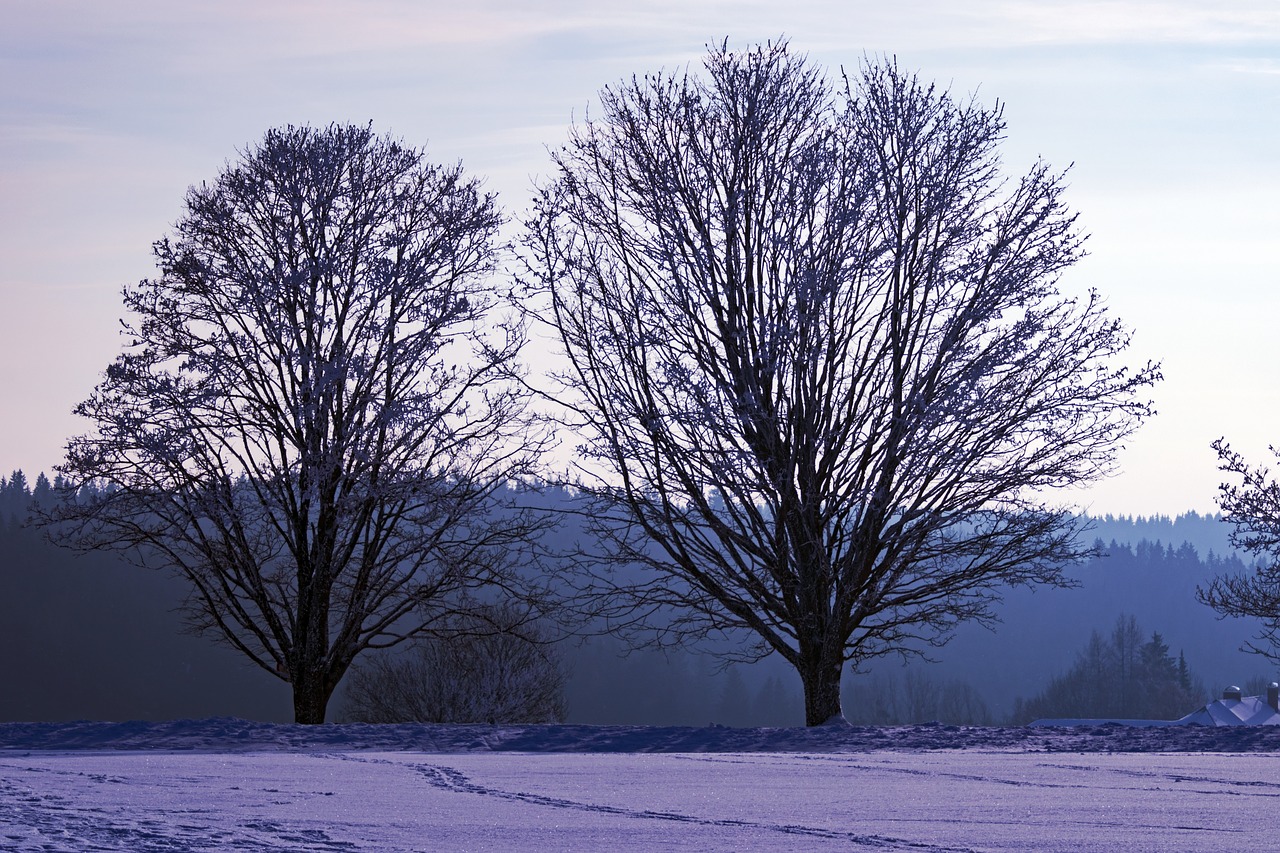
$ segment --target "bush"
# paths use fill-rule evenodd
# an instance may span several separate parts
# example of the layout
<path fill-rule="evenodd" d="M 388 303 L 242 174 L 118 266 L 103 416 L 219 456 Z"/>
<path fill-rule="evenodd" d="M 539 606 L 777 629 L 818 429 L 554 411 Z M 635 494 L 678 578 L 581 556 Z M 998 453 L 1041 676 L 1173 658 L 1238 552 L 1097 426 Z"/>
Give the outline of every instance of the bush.
<path fill-rule="evenodd" d="M 968 682 L 958 679 L 939 681 L 917 670 L 908 670 L 901 682 L 891 676 L 878 676 L 849 683 L 843 692 L 842 701 L 845 718 L 855 725 L 898 725 L 937 722 L 955 725 L 988 725 L 992 723 L 992 716 L 983 698 Z"/>
<path fill-rule="evenodd" d="M 542 723 L 563 721 L 566 715 L 565 689 L 566 675 L 558 652 L 549 642 L 548 633 L 536 624 L 520 624 L 511 611 L 494 607 L 482 615 L 456 620 L 448 636 L 421 641 L 401 651 L 370 656 L 348 675 L 344 716 L 351 721 L 377 723 L 423 722 L 434 723 Z"/>

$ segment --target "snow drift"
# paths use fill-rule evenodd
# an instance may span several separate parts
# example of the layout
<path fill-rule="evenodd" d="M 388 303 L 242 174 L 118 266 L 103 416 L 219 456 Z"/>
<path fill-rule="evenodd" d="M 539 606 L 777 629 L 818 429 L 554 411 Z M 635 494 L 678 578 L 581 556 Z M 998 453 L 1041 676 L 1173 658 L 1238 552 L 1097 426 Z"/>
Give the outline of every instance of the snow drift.
<path fill-rule="evenodd" d="M 1280 751 L 1280 726 L 1165 725 L 1158 728 L 1141 728 L 1112 723 L 1024 727 L 970 727 L 936 724 L 895 727 L 862 727 L 768 728 L 536 725 L 329 724 L 316 726 L 254 722 L 231 717 L 161 722 L 0 723 L 0 750 L 150 750 L 224 752 L 298 751 L 400 751 L 430 753 L 505 752 L 556 753 L 732 753 L 755 752 L 850 753 L 892 750 L 952 750 L 975 749 L 1028 752 L 1227 752 Z"/>

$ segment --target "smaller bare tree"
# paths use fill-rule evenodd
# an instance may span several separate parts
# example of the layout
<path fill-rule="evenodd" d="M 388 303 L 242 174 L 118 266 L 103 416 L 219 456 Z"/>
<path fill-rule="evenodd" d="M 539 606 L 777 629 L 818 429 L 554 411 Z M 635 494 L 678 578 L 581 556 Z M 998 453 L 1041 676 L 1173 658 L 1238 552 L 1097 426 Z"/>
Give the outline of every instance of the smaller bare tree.
<path fill-rule="evenodd" d="M 398 652 L 372 655 L 351 670 L 345 691 L 345 715 L 353 721 L 376 723 L 424 722 L 432 723 L 540 723 L 564 721 L 567 711 L 565 696 L 566 671 L 548 629 L 536 623 L 526 623 L 524 614 L 507 606 L 492 606 L 453 621 L 454 636 L 426 639 Z"/>
<path fill-rule="evenodd" d="M 1253 617 L 1262 621 L 1262 628 L 1258 636 L 1244 644 L 1244 649 L 1280 664 L 1280 485 L 1265 466 L 1251 467 L 1242 455 L 1232 450 L 1223 438 L 1212 444 L 1219 457 L 1219 469 L 1241 480 L 1239 485 L 1221 484 L 1218 502 L 1226 521 L 1234 527 L 1230 540 L 1232 545 L 1254 556 L 1256 563 L 1252 573 L 1219 576 L 1197 591 L 1197 598 L 1225 617 Z M 1268 449 L 1279 460 L 1280 452 L 1274 446 Z"/>

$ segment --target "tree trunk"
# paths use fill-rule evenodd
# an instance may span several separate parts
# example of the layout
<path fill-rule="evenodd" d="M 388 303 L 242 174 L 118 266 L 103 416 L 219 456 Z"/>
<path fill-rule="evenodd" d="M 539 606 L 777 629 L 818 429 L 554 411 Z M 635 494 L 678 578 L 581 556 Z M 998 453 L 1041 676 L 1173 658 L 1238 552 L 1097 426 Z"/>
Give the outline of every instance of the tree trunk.
<path fill-rule="evenodd" d="M 806 727 L 844 721 L 841 704 L 840 687 L 844 661 L 838 654 L 834 660 L 827 660 L 825 655 L 809 661 L 804 661 L 799 668 L 804 694 Z"/>
<path fill-rule="evenodd" d="M 326 717 L 327 705 L 332 693 L 323 674 L 318 673 L 308 677 L 299 678 L 293 685 L 293 698 L 295 722 L 299 724 L 324 724 Z"/>

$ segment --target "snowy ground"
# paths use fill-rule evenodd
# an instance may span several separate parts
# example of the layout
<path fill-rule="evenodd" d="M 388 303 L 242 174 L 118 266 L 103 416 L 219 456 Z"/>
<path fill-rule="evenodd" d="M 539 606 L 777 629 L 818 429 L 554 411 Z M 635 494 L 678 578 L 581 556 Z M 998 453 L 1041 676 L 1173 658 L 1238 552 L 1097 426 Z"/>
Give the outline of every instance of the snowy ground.
<path fill-rule="evenodd" d="M 293 727 L 215 720 L 191 723 L 135 724 L 0 725 L 0 850 L 165 850 L 427 851 L 444 850 L 1034 850 L 1169 850 L 1272 849 L 1280 794 L 1276 733 L 1255 731 L 1215 737 L 1211 729 L 961 729 L 939 726 L 824 731 L 559 727 Z"/>

